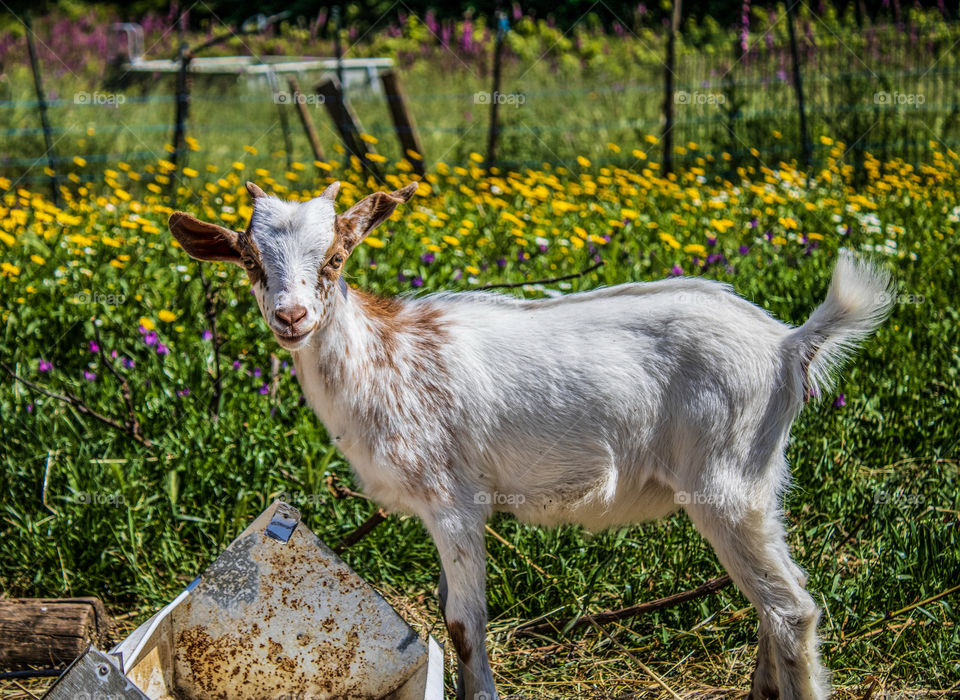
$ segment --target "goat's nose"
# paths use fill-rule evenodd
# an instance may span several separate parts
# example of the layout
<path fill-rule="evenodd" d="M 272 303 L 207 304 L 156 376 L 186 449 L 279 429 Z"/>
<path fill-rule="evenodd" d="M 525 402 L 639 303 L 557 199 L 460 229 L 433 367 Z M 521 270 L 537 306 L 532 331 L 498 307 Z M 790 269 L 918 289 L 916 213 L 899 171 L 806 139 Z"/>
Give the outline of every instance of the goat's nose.
<path fill-rule="evenodd" d="M 295 305 L 276 310 L 275 315 L 277 319 L 288 326 L 293 326 L 306 317 L 307 313 L 306 307 L 302 305 Z"/>

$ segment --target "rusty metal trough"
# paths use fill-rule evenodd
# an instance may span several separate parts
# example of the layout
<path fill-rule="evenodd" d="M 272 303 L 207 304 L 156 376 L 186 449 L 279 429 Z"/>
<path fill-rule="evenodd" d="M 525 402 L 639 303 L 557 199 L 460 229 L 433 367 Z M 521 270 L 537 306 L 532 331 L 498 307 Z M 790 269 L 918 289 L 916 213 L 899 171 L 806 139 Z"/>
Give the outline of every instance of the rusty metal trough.
<path fill-rule="evenodd" d="M 259 516 L 189 587 L 107 654 L 91 648 L 68 669 L 44 697 L 53 700 L 100 697 L 163 700 L 331 699 L 440 700 L 443 696 L 443 653 L 433 637 L 423 641 L 387 603 L 302 523 L 296 509 L 278 500 Z"/>

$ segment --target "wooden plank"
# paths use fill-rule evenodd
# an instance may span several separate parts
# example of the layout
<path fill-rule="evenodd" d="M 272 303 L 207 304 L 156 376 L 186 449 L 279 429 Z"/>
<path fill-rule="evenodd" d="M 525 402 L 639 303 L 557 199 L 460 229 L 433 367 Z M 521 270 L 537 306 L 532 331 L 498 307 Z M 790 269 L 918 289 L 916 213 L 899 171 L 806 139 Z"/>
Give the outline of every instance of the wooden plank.
<path fill-rule="evenodd" d="M 113 634 L 114 627 L 98 598 L 74 598 L 70 599 L 12 599 L 0 600 L 0 668 L 13 670 L 30 666 L 59 667 L 70 663 L 86 650 L 89 644 L 105 644 Z"/>
<path fill-rule="evenodd" d="M 425 169 L 423 149 L 412 114 L 407 107 L 404 95 L 396 71 L 390 70 L 381 73 L 381 80 L 397 135 L 405 155 L 412 165 L 415 172 L 421 176 L 425 176 Z M 411 152 L 417 154 L 419 158 L 410 155 Z"/>
<path fill-rule="evenodd" d="M 315 160 L 323 162 L 327 160 L 326 159 L 315 128 L 307 106 L 300 90 L 298 82 L 296 78 L 292 76 L 288 78 L 288 82 L 293 100 L 298 112 L 300 120 L 309 141 Z"/>
<path fill-rule="evenodd" d="M 343 95 L 340 84 L 335 77 L 331 77 L 317 85 L 316 92 L 322 95 L 329 115 L 335 124 L 348 153 L 357 157 L 365 169 L 372 174 L 379 180 L 383 179 L 379 167 L 369 159 L 368 155 L 374 152 L 366 141 L 360 138 L 362 128 L 355 114 Z"/>

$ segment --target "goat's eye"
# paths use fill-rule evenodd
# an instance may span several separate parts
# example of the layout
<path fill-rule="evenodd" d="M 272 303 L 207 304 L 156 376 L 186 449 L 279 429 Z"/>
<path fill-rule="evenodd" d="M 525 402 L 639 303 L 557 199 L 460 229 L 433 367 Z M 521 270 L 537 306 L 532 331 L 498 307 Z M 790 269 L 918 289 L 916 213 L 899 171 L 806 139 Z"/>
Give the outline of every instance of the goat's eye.
<path fill-rule="evenodd" d="M 251 270 L 255 269 L 257 266 L 256 262 L 251 258 L 243 258 L 243 264 L 246 269 Z"/>
<path fill-rule="evenodd" d="M 330 259 L 329 263 L 332 267 L 336 269 L 340 267 L 343 262 L 343 258 L 342 254 L 337 253 Z"/>

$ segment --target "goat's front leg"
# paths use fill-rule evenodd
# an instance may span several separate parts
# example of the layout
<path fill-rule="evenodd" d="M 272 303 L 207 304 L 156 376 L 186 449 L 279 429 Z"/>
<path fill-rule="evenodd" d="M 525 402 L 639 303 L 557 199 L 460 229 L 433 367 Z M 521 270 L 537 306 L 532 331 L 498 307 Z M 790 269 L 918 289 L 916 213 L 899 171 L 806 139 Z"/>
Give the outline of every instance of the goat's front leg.
<path fill-rule="evenodd" d="M 496 700 L 497 696 L 486 650 L 485 549 L 483 535 L 483 516 L 465 519 L 462 514 L 442 514 L 425 522 L 437 547 L 440 556 L 442 569 L 439 587 L 439 597 L 447 628 L 458 658 L 458 673 L 457 700 Z"/>

